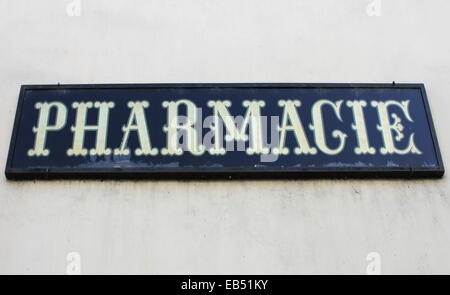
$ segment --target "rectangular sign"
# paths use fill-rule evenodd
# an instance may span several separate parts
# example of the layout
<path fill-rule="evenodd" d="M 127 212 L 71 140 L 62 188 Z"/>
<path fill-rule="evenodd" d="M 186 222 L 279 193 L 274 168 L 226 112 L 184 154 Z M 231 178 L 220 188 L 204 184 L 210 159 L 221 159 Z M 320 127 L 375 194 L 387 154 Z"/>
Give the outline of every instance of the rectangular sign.
<path fill-rule="evenodd" d="M 147 84 L 129 85 L 22 85 L 6 169 L 7 179 L 104 178 L 240 178 L 379 177 L 442 177 L 444 169 L 423 84 Z"/>

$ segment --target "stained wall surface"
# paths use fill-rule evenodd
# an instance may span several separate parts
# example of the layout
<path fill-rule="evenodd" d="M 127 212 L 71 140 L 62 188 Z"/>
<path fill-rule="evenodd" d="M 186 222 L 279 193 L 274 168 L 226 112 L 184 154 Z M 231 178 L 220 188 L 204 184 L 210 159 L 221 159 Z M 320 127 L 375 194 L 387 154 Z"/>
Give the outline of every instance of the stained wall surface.
<path fill-rule="evenodd" d="M 450 182 L 447 176 L 438 180 L 334 180 L 262 181 L 60 181 L 10 182 L 3 175 L 0 179 L 0 274 L 66 274 L 67 253 L 80 253 L 82 274 L 201 274 L 366 274 L 368 252 L 379 252 L 383 274 L 450 274 Z M 20 84 L 92 83 L 301 82 L 353 82 L 357 83 L 416 82 L 425 83 L 445 164 L 450 160 L 449 110 L 450 42 L 448 37 L 450 2 L 445 0 L 388 0 L 377 1 L 351 0 L 228 0 L 83 0 L 79 1 L 41 0 L 0 0 L 0 168 L 5 166 Z"/>

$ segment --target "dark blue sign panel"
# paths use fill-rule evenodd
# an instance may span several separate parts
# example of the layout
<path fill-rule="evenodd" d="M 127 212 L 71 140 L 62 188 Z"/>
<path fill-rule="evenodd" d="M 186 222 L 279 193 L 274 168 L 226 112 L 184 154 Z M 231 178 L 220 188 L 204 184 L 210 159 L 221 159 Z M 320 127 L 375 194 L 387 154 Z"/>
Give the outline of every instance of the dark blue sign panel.
<path fill-rule="evenodd" d="M 22 86 L 5 174 L 9 179 L 62 178 L 221 178 L 370 177 L 440 177 L 445 173 L 423 84 L 192 84 L 151 84 L 147 85 L 86 85 Z"/>

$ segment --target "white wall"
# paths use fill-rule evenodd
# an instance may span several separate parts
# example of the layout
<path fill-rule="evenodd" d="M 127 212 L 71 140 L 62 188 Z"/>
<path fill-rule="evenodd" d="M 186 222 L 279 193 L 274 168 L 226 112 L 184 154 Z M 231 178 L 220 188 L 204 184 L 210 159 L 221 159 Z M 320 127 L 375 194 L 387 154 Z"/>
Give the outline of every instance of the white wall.
<path fill-rule="evenodd" d="M 327 274 L 342 273 L 365 274 L 367 265 L 366 254 L 375 250 L 381 254 L 383 274 L 450 273 L 450 182 L 448 177 L 438 180 L 418 180 L 225 181 L 203 182 L 112 181 L 10 182 L 3 175 L 0 179 L 0 273 L 66 274 L 66 253 L 76 251 L 81 254 L 82 273 L 215 274 Z M 68 17 L 65 6 L 73 0 L 0 0 L 0 158 L 0 169 L 5 166 L 20 85 L 46 83 L 211 82 L 425 82 L 445 164 L 450 162 L 450 136 L 448 132 L 450 99 L 450 42 L 448 37 L 450 0 L 382 0 L 381 16 L 368 17 L 365 7 L 373 0 L 183 0 L 82 0 L 81 16 Z"/>

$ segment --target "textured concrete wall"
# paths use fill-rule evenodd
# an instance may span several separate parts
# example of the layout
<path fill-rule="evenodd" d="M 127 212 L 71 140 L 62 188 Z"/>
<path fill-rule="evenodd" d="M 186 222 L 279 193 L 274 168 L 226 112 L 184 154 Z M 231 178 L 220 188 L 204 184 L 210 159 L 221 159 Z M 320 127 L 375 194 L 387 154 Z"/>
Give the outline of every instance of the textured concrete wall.
<path fill-rule="evenodd" d="M 402 181 L 374 180 L 161 182 L 150 181 L 134 182 L 63 181 L 59 182 L 8 182 L 3 175 L 0 179 L 0 273 L 43 273 L 66 274 L 66 254 L 75 251 L 81 254 L 82 274 L 107 273 L 191 274 L 204 273 L 269 274 L 342 273 L 365 274 L 367 264 L 366 255 L 373 250 L 381 254 L 382 273 L 450 273 L 450 182 L 448 177 L 438 180 Z M 445 163 L 450 163 L 449 109 L 450 105 L 450 42 L 448 37 L 450 2 L 446 0 L 382 0 L 380 16 L 367 16 L 366 7 L 372 1 L 356 0 L 279 0 L 188 0 L 81 0 L 81 16 L 67 16 L 66 5 L 72 1 L 50 0 L 0 0 L 0 168 L 5 166 L 20 84 L 56 83 L 175 82 L 391 82 L 422 82 L 426 85 Z"/>

